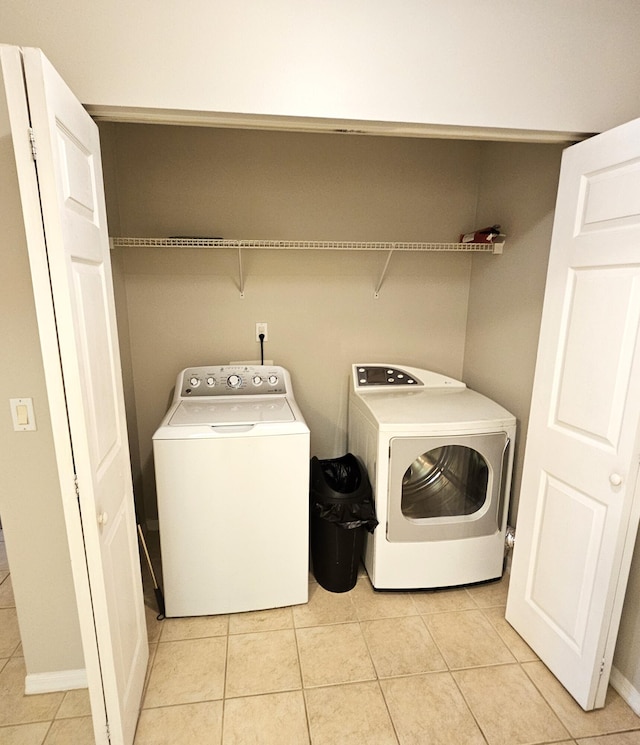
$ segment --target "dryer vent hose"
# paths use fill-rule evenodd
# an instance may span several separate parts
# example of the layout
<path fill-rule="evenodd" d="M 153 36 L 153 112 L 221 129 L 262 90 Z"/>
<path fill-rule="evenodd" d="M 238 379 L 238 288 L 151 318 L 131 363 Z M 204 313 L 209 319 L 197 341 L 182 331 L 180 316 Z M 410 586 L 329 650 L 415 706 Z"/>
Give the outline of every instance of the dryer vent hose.
<path fill-rule="evenodd" d="M 512 550 L 515 544 L 516 535 L 515 530 L 512 526 L 507 526 L 505 537 L 505 549 L 507 553 Z"/>

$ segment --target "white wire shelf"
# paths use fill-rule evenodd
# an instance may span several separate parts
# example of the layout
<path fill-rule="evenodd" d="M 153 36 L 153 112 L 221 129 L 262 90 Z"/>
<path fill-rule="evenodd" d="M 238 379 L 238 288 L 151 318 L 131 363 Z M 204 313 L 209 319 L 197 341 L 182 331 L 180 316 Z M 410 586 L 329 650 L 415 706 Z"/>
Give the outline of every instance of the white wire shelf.
<path fill-rule="evenodd" d="M 114 237 L 110 239 L 113 247 L 197 248 L 222 248 L 277 249 L 387 251 L 391 250 L 410 251 L 439 251 L 499 253 L 497 247 L 502 247 L 503 243 L 464 243 L 442 242 L 369 242 L 347 241 L 306 241 L 284 240 L 246 240 L 203 238 L 156 238 Z"/>
<path fill-rule="evenodd" d="M 244 240 L 190 237 L 158 238 L 112 237 L 110 241 L 112 248 L 172 248 L 233 249 L 237 250 L 240 294 L 244 298 L 245 279 L 242 263 L 242 249 L 309 250 L 364 251 L 386 251 L 388 255 L 380 277 L 373 295 L 378 298 L 392 256 L 395 251 L 475 253 L 486 253 L 501 254 L 505 242 L 485 243 L 422 242 L 369 242 L 347 241 L 306 241 L 284 240 Z"/>

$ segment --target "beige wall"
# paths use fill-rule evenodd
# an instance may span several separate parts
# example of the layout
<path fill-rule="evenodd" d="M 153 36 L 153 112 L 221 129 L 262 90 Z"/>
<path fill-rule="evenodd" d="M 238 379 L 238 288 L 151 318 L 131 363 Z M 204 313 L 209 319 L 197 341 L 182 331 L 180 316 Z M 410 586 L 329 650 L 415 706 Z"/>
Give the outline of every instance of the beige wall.
<path fill-rule="evenodd" d="M 518 422 L 516 455 L 510 515 L 511 524 L 515 525 L 537 347 L 562 147 L 550 145 L 524 145 L 504 143 L 487 143 L 483 151 L 482 174 L 479 191 L 478 224 L 492 223 L 497 215 L 508 238 L 503 256 L 474 255 L 471 276 L 464 365 L 464 378 L 467 384 L 501 403 L 516 416 Z"/>
<path fill-rule="evenodd" d="M 4 90 L 0 88 L 0 253 L 2 257 L 0 276 L 0 296 L 3 302 L 0 317 L 0 336 L 3 346 L 3 361 L 0 367 L 0 399 L 3 413 L 0 419 L 0 509 L 12 578 L 27 675 L 82 669 L 84 665 L 74 588 L 52 434 L 23 223 Z M 33 399 L 37 431 L 14 432 L 8 399 L 28 396 Z"/>
<path fill-rule="evenodd" d="M 265 357 L 291 370 L 295 395 L 310 428 L 312 453 L 322 458 L 344 454 L 346 445 L 346 395 L 350 364 L 355 361 L 392 361 L 432 368 L 459 377 L 462 367 L 469 268 L 468 256 L 398 256 L 377 300 L 372 295 L 384 255 L 332 253 L 256 253 L 246 260 L 248 275 L 245 298 L 240 298 L 234 279 L 234 257 L 208 253 L 134 251 L 125 257 L 127 293 L 140 452 L 147 488 L 152 478 L 151 438 L 165 411 L 177 372 L 188 365 L 220 364 L 235 360 L 257 360 L 260 354 L 255 339 L 255 321 L 267 321 L 270 327 Z M 154 515 L 154 506 L 147 501 L 148 515 Z"/>
<path fill-rule="evenodd" d="M 614 668 L 636 689 L 634 705 L 637 713 L 639 708 L 638 695 L 640 691 L 640 535 L 636 542 L 625 599 L 618 638 L 614 658 Z"/>
<path fill-rule="evenodd" d="M 100 124 L 101 138 L 114 153 L 117 194 L 109 193 L 109 225 L 119 224 L 121 234 L 139 236 L 199 235 L 238 238 L 385 241 L 457 240 L 459 231 L 473 226 L 481 143 L 324 134 L 309 134 L 151 125 Z"/>
<path fill-rule="evenodd" d="M 637 1 L 506 0 L 327 0 L 323 2 L 191 0 L 186 7 L 170 0 L 155 0 L 152 5 L 121 0 L 96 0 L 89 6 L 82 0 L 47 3 L 4 0 L 0 4 L 0 42 L 41 47 L 83 102 L 99 106 L 178 110 L 176 114 L 213 112 L 444 125 L 587 132 L 600 131 L 640 115 L 636 84 L 640 74 L 640 10 Z"/>
<path fill-rule="evenodd" d="M 147 515 L 155 516 L 151 438 L 165 411 L 177 372 L 187 365 L 258 359 L 255 322 L 268 321 L 269 336 L 264 355 L 291 370 L 296 397 L 312 431 L 312 453 L 324 458 L 344 453 L 346 446 L 346 397 L 349 368 L 354 361 L 393 361 L 435 369 L 457 377 L 462 374 L 470 264 L 470 255 L 424 254 L 394 254 L 378 300 L 373 296 L 387 253 L 318 251 L 244 251 L 243 260 L 246 282 L 244 299 L 238 291 L 237 257 L 233 250 L 128 249 L 113 252 L 123 267 L 140 458 L 144 478 Z M 459 232 L 474 226 L 481 147 L 479 143 L 203 129 L 109 124 L 101 130 L 116 161 L 108 166 L 117 176 L 117 194 L 106 192 L 110 224 L 119 224 L 122 234 L 142 236 L 217 235 L 229 238 L 260 238 L 389 241 L 455 240 Z"/>
<path fill-rule="evenodd" d="M 122 338 L 131 340 L 122 357 L 131 361 L 129 386 L 140 445 L 132 460 L 139 458 L 147 516 L 155 517 L 151 438 L 165 410 L 177 372 L 187 365 L 258 359 L 254 322 L 269 322 L 266 357 L 291 368 L 297 397 L 312 431 L 312 452 L 322 458 L 340 454 L 345 447 L 347 373 L 353 361 L 392 361 L 440 370 L 465 381 L 514 412 L 519 424 L 511 518 L 515 522 L 521 470 L 560 158 L 562 146 L 284 133 L 104 123 L 101 132 L 107 156 L 109 222 L 127 236 L 211 235 L 232 238 L 398 241 L 455 240 L 459 232 L 500 221 L 509 237 L 504 255 L 395 254 L 379 299 L 372 298 L 386 255 L 360 252 L 245 251 L 243 257 L 246 286 L 245 298 L 239 296 L 237 258 L 233 250 L 117 249 L 113 259 L 124 288 L 118 304 Z"/>

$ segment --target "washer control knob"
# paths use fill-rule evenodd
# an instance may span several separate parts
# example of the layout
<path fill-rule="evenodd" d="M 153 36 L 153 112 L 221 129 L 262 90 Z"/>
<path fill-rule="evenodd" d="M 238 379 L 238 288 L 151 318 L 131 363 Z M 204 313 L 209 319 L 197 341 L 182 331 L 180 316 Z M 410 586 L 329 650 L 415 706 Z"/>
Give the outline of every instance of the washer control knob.
<path fill-rule="evenodd" d="M 192 376 L 189 380 L 190 385 L 193 387 L 197 387 L 200 383 L 200 379 L 196 376 Z"/>
<path fill-rule="evenodd" d="M 211 376 L 209 376 L 206 378 L 206 382 L 207 386 L 212 387 L 216 386 L 215 385 L 215 378 Z"/>
<path fill-rule="evenodd" d="M 232 388 L 239 388 L 241 384 L 241 377 L 235 374 L 231 374 L 227 379 L 227 385 Z"/>
<path fill-rule="evenodd" d="M 260 386 L 263 382 L 261 377 L 258 375 L 254 375 L 252 379 L 252 382 L 255 387 Z"/>
<path fill-rule="evenodd" d="M 270 374 L 268 377 L 268 381 L 270 385 L 276 385 L 278 381 L 278 377 L 274 374 Z"/>

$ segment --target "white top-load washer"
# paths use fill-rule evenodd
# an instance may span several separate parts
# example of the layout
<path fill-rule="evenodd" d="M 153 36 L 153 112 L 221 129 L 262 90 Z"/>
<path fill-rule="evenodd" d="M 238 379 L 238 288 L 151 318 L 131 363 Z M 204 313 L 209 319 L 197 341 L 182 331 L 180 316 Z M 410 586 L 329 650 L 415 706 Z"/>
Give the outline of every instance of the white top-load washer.
<path fill-rule="evenodd" d="M 349 401 L 348 450 L 363 460 L 370 476 L 379 525 L 372 536 L 367 534 L 364 561 L 373 586 L 380 589 L 433 588 L 473 583 L 500 577 L 503 571 L 504 543 L 516 428 L 515 417 L 494 401 L 470 389 L 462 382 L 429 370 L 383 363 L 361 363 L 353 365 Z"/>
<path fill-rule="evenodd" d="M 280 366 L 244 365 L 189 367 L 178 374 L 173 402 L 153 438 L 165 605 L 167 617 L 206 615 L 264 609 L 303 603 L 308 600 L 308 540 L 309 430 L 294 398 L 289 372 Z"/>

